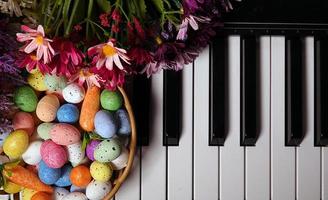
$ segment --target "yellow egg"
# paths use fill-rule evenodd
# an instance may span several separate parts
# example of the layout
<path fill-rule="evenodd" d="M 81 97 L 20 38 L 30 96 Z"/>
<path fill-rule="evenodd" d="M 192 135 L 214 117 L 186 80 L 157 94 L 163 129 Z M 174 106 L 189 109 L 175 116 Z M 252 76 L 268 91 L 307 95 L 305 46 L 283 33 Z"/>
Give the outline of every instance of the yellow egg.
<path fill-rule="evenodd" d="M 22 200 L 31 200 L 32 196 L 36 193 L 38 192 L 30 189 L 24 188 L 22 191 Z"/>
<path fill-rule="evenodd" d="M 113 171 L 110 165 L 105 163 L 97 162 L 99 161 L 94 161 L 90 166 L 90 171 L 91 175 L 96 181 L 105 182 L 109 181 L 110 177 L 111 178 Z"/>
<path fill-rule="evenodd" d="M 47 89 L 47 88 L 44 82 L 44 76 L 40 71 L 36 71 L 30 74 L 29 75 L 27 80 L 29 85 L 35 89 L 35 90 L 40 91 L 46 91 Z"/>
<path fill-rule="evenodd" d="M 5 140 L 3 146 L 3 150 L 6 155 L 11 159 L 17 159 L 25 152 L 28 147 L 29 141 L 29 137 L 26 131 L 22 130 L 16 130 L 9 134 L 9 135 Z"/>
<path fill-rule="evenodd" d="M 17 193 L 22 190 L 22 187 L 21 186 L 14 183 L 8 181 L 4 187 L 4 191 L 9 194 L 13 194 Z"/>

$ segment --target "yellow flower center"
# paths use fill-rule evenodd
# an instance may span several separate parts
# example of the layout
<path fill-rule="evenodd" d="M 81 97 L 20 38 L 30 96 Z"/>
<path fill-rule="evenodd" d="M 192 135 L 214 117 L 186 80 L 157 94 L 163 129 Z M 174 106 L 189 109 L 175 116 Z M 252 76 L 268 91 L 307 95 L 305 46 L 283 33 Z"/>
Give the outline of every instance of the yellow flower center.
<path fill-rule="evenodd" d="M 37 61 L 37 57 L 35 55 L 31 55 L 30 57 L 33 61 Z"/>
<path fill-rule="evenodd" d="M 161 38 L 160 38 L 158 35 L 155 39 L 158 45 L 161 45 L 163 43 Z"/>
<path fill-rule="evenodd" d="M 38 45 L 42 45 L 43 43 L 43 37 L 41 36 L 37 36 L 36 38 L 36 42 Z"/>
<path fill-rule="evenodd" d="M 93 75 L 94 74 L 88 71 L 90 70 L 83 69 L 81 70 L 80 71 L 80 77 L 89 77 Z"/>
<path fill-rule="evenodd" d="M 109 45 L 105 45 L 102 47 L 102 51 L 105 56 L 108 57 L 115 55 L 116 53 L 117 52 L 115 48 Z"/>

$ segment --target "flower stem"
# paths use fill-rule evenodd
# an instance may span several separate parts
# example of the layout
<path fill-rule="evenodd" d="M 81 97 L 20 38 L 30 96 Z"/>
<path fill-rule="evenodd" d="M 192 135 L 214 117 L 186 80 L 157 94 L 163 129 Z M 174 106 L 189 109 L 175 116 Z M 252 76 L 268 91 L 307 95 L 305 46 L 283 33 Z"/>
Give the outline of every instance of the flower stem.
<path fill-rule="evenodd" d="M 92 11 L 94 0 L 89 0 L 87 15 L 87 19 L 90 19 L 91 17 Z M 86 25 L 86 34 L 88 41 L 90 38 L 90 25 L 89 27 L 90 23 L 89 25 L 90 22 L 87 22 Z"/>
<path fill-rule="evenodd" d="M 67 27 L 65 31 L 65 37 L 68 37 L 70 33 L 72 28 L 73 20 L 76 14 L 77 8 L 79 4 L 79 0 L 75 0 L 73 6 L 73 7 L 69 21 Z"/>
<path fill-rule="evenodd" d="M 95 22 L 91 21 L 93 20 L 87 19 L 86 20 L 86 21 L 94 25 L 100 29 L 106 34 L 107 32 L 105 29 Z"/>

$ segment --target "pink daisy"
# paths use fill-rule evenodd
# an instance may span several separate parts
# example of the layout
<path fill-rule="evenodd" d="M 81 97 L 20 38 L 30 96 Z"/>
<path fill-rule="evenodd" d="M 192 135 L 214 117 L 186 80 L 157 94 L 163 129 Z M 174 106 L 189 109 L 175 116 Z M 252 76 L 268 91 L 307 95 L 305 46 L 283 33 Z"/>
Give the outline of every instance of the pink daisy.
<path fill-rule="evenodd" d="M 79 72 L 72 76 L 69 80 L 69 82 L 73 82 L 77 81 L 80 86 L 84 86 L 83 85 L 86 81 L 88 88 L 89 88 L 94 85 L 100 88 L 101 87 L 99 82 L 102 82 L 102 80 L 99 75 L 92 72 L 91 72 L 89 68 L 82 68 Z"/>
<path fill-rule="evenodd" d="M 26 55 L 24 59 L 22 59 L 22 61 L 18 63 L 18 66 L 21 68 L 26 68 L 26 70 L 30 72 L 35 69 L 38 69 L 42 74 L 49 73 L 52 71 L 52 68 L 48 66 L 49 65 L 43 63 L 42 61 L 37 59 L 36 55 L 32 54 L 28 54 L 30 55 Z"/>

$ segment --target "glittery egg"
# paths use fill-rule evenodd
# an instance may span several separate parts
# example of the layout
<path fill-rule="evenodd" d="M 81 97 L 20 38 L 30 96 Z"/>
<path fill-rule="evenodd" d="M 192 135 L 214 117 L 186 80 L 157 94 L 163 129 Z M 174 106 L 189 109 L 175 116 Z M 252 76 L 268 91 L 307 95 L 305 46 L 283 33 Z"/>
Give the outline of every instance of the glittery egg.
<path fill-rule="evenodd" d="M 55 95 L 51 94 L 47 94 L 49 95 L 44 96 L 39 102 L 36 109 L 36 114 L 39 119 L 44 122 L 51 122 L 55 120 L 57 111 L 60 105 L 60 103 L 58 99 Z"/>
<path fill-rule="evenodd" d="M 50 139 L 50 131 L 55 124 L 56 123 L 41 123 L 37 128 L 37 132 L 40 138 L 43 138 L 41 139 L 46 140 Z"/>
<path fill-rule="evenodd" d="M 54 168 L 61 168 L 67 161 L 67 153 L 64 147 L 61 146 L 57 144 L 50 140 L 47 140 L 42 143 L 40 151 L 41 151 L 41 155 L 42 159 L 49 167 Z"/>
<path fill-rule="evenodd" d="M 29 86 L 22 86 L 18 88 L 17 88 L 14 93 L 14 101 L 16 106 L 21 110 L 27 112 L 34 112 L 37 106 L 37 102 L 38 100 L 36 95 L 33 89 Z"/>
<path fill-rule="evenodd" d="M 94 121 L 95 128 L 95 132 L 99 135 L 104 138 L 112 138 L 115 134 L 117 131 L 117 124 L 116 120 L 114 116 L 111 112 L 105 110 L 101 110 L 96 113 Z"/>
<path fill-rule="evenodd" d="M 44 82 L 46 86 L 49 91 L 61 91 L 65 88 L 67 84 L 67 80 L 64 76 L 60 76 L 54 75 L 46 74 L 44 80 Z"/>
<path fill-rule="evenodd" d="M 33 117 L 30 113 L 24 112 L 17 112 L 14 116 L 12 123 L 13 123 L 14 130 L 22 129 L 26 131 L 29 135 L 30 136 L 31 136 L 34 130 L 34 121 Z"/>
<path fill-rule="evenodd" d="M 105 163 L 97 162 L 99 161 L 94 161 L 90 166 L 90 171 L 91 175 L 95 180 L 103 182 L 109 181 L 112 175 L 113 171 L 109 164 Z"/>
<path fill-rule="evenodd" d="M 71 104 L 64 104 L 58 109 L 57 114 L 57 118 L 59 122 L 68 123 L 72 124 L 78 121 L 79 117 L 79 110 L 75 105 Z"/>
<path fill-rule="evenodd" d="M 120 155 L 121 151 L 121 146 L 117 139 L 109 139 L 101 142 L 96 148 L 94 152 L 94 159 L 100 162 L 109 162 L 115 159 Z"/>
<path fill-rule="evenodd" d="M 98 200 L 102 199 L 112 190 L 112 186 L 110 182 L 103 182 L 95 180 L 91 181 L 93 182 L 90 182 L 86 189 L 86 195 L 89 200 Z"/>
<path fill-rule="evenodd" d="M 60 178 L 61 174 L 61 169 L 59 168 L 50 168 L 45 162 L 41 160 L 41 161 L 38 166 L 38 175 L 41 181 L 46 184 L 51 185 L 55 183 Z"/>
<path fill-rule="evenodd" d="M 16 130 L 9 134 L 9 135 L 5 140 L 3 146 L 3 150 L 4 152 L 11 160 L 20 158 L 21 155 L 25 152 L 28 147 L 29 143 L 29 137 L 25 130 Z"/>
<path fill-rule="evenodd" d="M 118 122 L 118 131 L 117 131 L 119 135 L 130 135 L 131 131 L 131 128 L 128 114 L 124 109 L 120 109 L 116 111 L 115 116 Z"/>
<path fill-rule="evenodd" d="M 123 147 L 122 151 L 120 155 L 120 156 L 110 162 L 111 165 L 114 170 L 120 170 L 127 166 L 128 159 L 129 155 L 129 151 L 124 147 Z"/>
<path fill-rule="evenodd" d="M 62 200 L 88 200 L 87 196 L 84 194 L 80 192 L 74 192 L 70 193 L 63 198 Z"/>
<path fill-rule="evenodd" d="M 117 110 L 121 107 L 123 102 L 123 98 L 119 91 L 110 91 L 105 89 L 105 90 L 102 91 L 100 99 L 101 103 L 101 105 L 104 109 L 112 111 L 116 111 Z"/>
<path fill-rule="evenodd" d="M 64 165 L 61 169 L 61 174 L 60 178 L 56 181 L 55 185 L 61 187 L 66 187 L 72 185 L 70 179 L 70 175 L 72 168 L 72 166 L 68 164 Z"/>
<path fill-rule="evenodd" d="M 64 188 L 58 187 L 56 187 L 53 194 L 53 199 L 56 200 L 62 200 L 65 196 L 69 194 L 69 191 Z"/>
<path fill-rule="evenodd" d="M 66 146 L 66 147 L 68 154 L 68 159 L 73 165 L 77 165 L 82 162 L 85 156 L 85 152 L 86 151 L 82 150 L 82 143 L 80 140 L 79 142 L 69 145 Z"/>
<path fill-rule="evenodd" d="M 46 91 L 47 89 L 46 85 L 45 84 L 44 79 L 45 79 L 43 74 L 39 71 L 38 70 L 34 73 L 30 73 L 27 79 L 28 84 L 37 91 Z"/>
<path fill-rule="evenodd" d="M 30 165 L 34 165 L 38 164 L 41 160 L 42 159 L 41 154 L 41 149 L 42 141 L 35 141 L 31 143 L 30 143 L 26 151 L 22 154 L 22 158 L 24 161 L 26 163 Z"/>
<path fill-rule="evenodd" d="M 78 129 L 72 125 L 63 123 L 59 123 L 59 124 L 54 125 L 50 132 L 50 134 L 51 140 L 60 145 L 64 145 L 64 146 L 72 144 L 74 144 L 80 141 L 81 134 L 80 133 Z"/>
<path fill-rule="evenodd" d="M 95 160 L 94 156 L 94 152 L 96 147 L 100 142 L 99 140 L 91 140 L 88 144 L 86 148 L 86 153 L 88 158 L 93 161 Z"/>
<path fill-rule="evenodd" d="M 75 83 L 73 83 L 68 85 L 63 89 L 62 93 L 65 100 L 66 101 L 70 103 L 76 104 L 82 102 L 85 96 L 85 92 L 84 88 Z"/>

